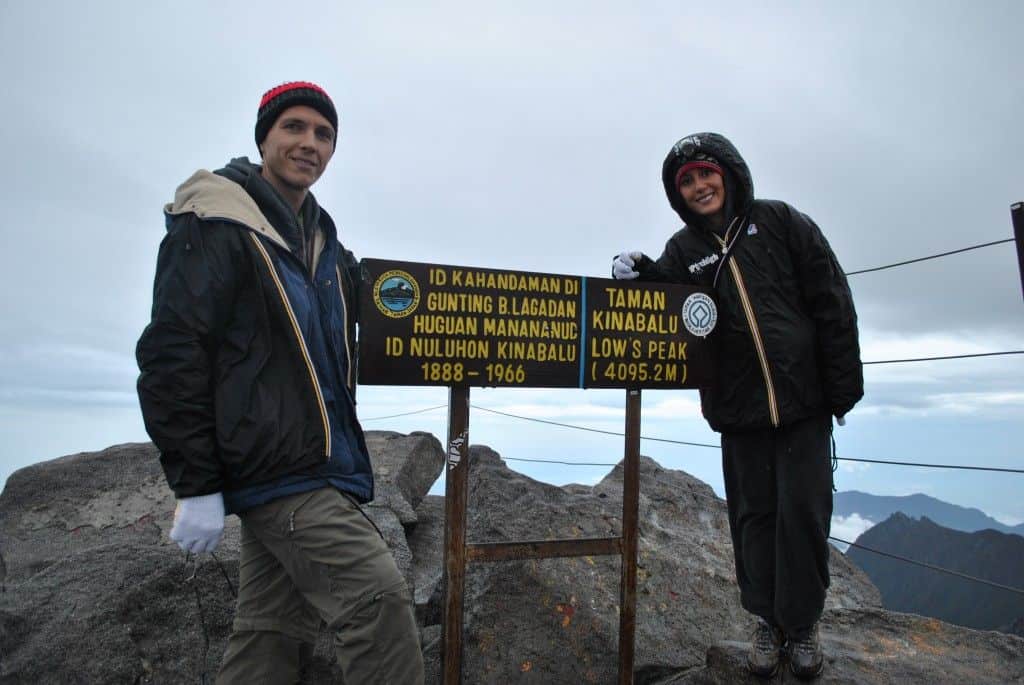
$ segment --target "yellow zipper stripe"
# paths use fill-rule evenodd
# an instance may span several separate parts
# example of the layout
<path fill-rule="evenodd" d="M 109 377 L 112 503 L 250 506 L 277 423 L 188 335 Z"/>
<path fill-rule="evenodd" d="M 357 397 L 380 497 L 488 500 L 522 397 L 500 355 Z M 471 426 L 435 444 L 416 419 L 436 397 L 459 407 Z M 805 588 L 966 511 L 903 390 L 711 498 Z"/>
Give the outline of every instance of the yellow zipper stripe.
<path fill-rule="evenodd" d="M 344 290 L 342 287 L 342 278 L 339 267 L 335 264 L 337 282 L 340 295 L 343 312 L 343 336 L 347 360 L 347 382 L 350 389 L 352 386 L 352 357 L 347 334 L 347 308 Z"/>
<path fill-rule="evenodd" d="M 736 283 L 742 305 L 748 321 L 765 380 L 768 397 L 770 416 L 774 427 L 778 427 L 780 423 L 774 388 L 762 340 L 754 313 L 748 297 L 744 282 L 735 259 L 730 259 L 729 264 Z"/>
<path fill-rule="evenodd" d="M 260 240 L 255 234 L 249 233 L 258 250 L 267 264 L 269 271 L 281 298 L 297 339 L 313 385 L 321 415 L 325 436 L 325 443 L 326 451 L 325 458 L 329 459 L 331 452 L 331 437 L 330 426 L 325 404 L 314 367 L 296 318 L 283 286 L 277 274 L 270 257 Z"/>

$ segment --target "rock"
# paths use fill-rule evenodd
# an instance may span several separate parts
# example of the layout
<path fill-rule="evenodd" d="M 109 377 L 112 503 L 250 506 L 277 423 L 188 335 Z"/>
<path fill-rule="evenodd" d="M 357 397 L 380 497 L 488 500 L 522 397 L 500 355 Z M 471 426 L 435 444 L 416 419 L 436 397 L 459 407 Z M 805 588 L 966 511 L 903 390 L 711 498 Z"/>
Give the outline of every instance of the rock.
<path fill-rule="evenodd" d="M 174 497 L 166 485 L 155 447 L 149 443 L 119 445 L 100 452 L 72 455 L 19 470 L 10 477 L 0 498 L 0 579 L 0 684 L 13 685 L 58 682 L 109 683 L 195 683 L 212 681 L 221 660 L 233 617 L 238 575 L 238 518 L 227 517 L 225 536 L 215 555 L 190 560 L 166 537 L 173 520 Z M 419 505 L 444 465 L 440 443 L 428 434 L 399 435 L 367 433 L 380 497 L 363 509 L 383 533 L 411 587 L 414 569 L 403 523 L 415 521 L 414 506 Z M 307 683 L 339 680 L 330 635 L 323 633 L 305 675 Z M 378 462 L 385 473 L 376 474 Z"/>
<path fill-rule="evenodd" d="M 362 507 L 364 511 L 378 530 L 392 552 L 399 570 L 405 579 L 409 588 L 414 588 L 414 575 L 411 551 L 406 538 L 405 529 L 401 522 L 401 516 L 389 507 L 381 505 L 377 500 Z"/>
<path fill-rule="evenodd" d="M 509 682 L 530 671 L 545 682 L 602 683 L 616 680 L 621 568 L 617 557 L 587 557 L 518 562 L 471 564 L 467 577 L 464 673 L 468 682 Z M 751 620 L 739 605 L 725 503 L 707 485 L 680 471 L 666 470 L 645 456 L 640 463 L 640 533 L 637 594 L 636 672 L 639 680 L 703 665 L 708 644 L 746 635 Z M 468 537 L 475 542 L 618 536 L 621 531 L 623 481 L 621 464 L 594 488 L 577 485 L 558 487 L 541 483 L 510 470 L 495 452 L 480 445 L 470 450 Z M 828 606 L 878 606 L 881 599 L 866 577 L 838 553 L 831 558 L 834 580 Z"/>
<path fill-rule="evenodd" d="M 176 548 L 139 542 L 120 542 L 94 546 L 53 561 L 26 581 L 11 588 L 0 601 L 0 644 L 4 644 L 0 681 L 6 685 L 38 683 L 199 683 L 216 673 L 234 614 L 234 599 L 219 568 L 211 559 L 196 566 L 184 563 L 184 557 Z M 237 562 L 230 562 L 227 571 L 237 579 Z"/>
<path fill-rule="evenodd" d="M 416 510 L 442 471 L 445 457 L 441 444 L 433 435 L 423 432 L 413 432 L 408 435 L 384 431 L 367 431 L 366 442 L 372 458 L 375 480 L 375 499 L 363 508 L 381 532 L 410 588 L 415 588 L 413 556 L 406 538 L 406 528 L 416 524 L 418 519 Z M 443 507 L 441 525 L 443 530 Z"/>
<path fill-rule="evenodd" d="M 425 679 L 425 685 L 440 685 L 442 678 L 442 627 L 438 625 L 433 625 L 425 628 L 420 636 L 424 655 Z M 467 684 L 469 681 L 464 679 Z"/>
<path fill-rule="evenodd" d="M 824 671 L 815 683 L 847 683 L 887 685 L 891 683 L 958 683 L 991 684 L 1024 682 L 1024 640 L 994 632 L 976 631 L 916 615 L 867 608 L 829 610 L 823 615 L 821 637 L 825 660 Z M 649 685 L 731 685 L 736 683 L 799 682 L 785 669 L 772 682 L 752 677 L 746 672 L 745 657 L 749 644 L 740 642 L 720 642 L 709 649 L 705 666 L 653 681 Z"/>
<path fill-rule="evenodd" d="M 367 446 L 372 456 L 375 480 L 375 504 L 384 506 L 395 512 L 401 524 L 408 525 L 416 522 L 416 509 L 439 476 L 445 462 L 445 454 L 437 438 L 426 432 L 414 432 L 407 435 L 384 431 L 370 431 L 366 433 Z"/>
<path fill-rule="evenodd" d="M 416 511 L 418 521 L 411 529 L 407 538 L 410 551 L 414 560 L 412 585 L 417 612 L 422 625 L 438 624 L 443 620 L 440 613 L 443 596 L 432 600 L 441 587 L 443 572 L 444 548 L 444 522 L 445 516 L 444 497 L 436 496 L 426 496 Z"/>
<path fill-rule="evenodd" d="M 0 500 L 0 684 L 71 683 L 209 683 L 218 666 L 231 628 L 238 577 L 238 523 L 232 516 L 218 554 L 190 561 L 167 538 L 174 504 L 151 444 L 134 444 L 66 457 L 20 470 L 11 476 Z M 702 482 L 643 457 L 641 464 L 640 533 L 637 599 L 636 684 L 761 682 L 747 680 L 744 661 L 751 621 L 739 606 L 724 503 Z M 471 564 L 467 575 L 463 673 L 466 684 L 617 682 L 619 563 L 615 556 Z M 840 554 L 831 555 L 832 582 L 821 632 L 828 659 L 822 682 L 1024 682 L 1024 638 L 977 631 L 880 609 L 878 591 Z M 440 683 L 444 500 L 425 494 L 445 464 L 439 441 L 426 434 L 369 433 L 368 440 L 378 473 L 378 498 L 364 509 L 381 529 L 413 589 L 421 628 L 428 684 Z M 622 469 L 617 467 L 595 486 L 543 484 L 511 471 L 492 449 L 472 447 L 468 536 L 472 542 L 618 536 L 621 528 Z M 302 683 L 340 682 L 329 633 L 321 633 Z"/>
<path fill-rule="evenodd" d="M 18 583 L 58 560 L 98 545 L 166 542 L 173 516 L 174 498 L 167 486 L 158 462 L 158 453 L 151 443 L 116 445 L 97 453 L 80 453 L 41 463 L 19 470 L 10 476 L 0 499 L 0 549 L 7 566 L 7 583 Z"/>

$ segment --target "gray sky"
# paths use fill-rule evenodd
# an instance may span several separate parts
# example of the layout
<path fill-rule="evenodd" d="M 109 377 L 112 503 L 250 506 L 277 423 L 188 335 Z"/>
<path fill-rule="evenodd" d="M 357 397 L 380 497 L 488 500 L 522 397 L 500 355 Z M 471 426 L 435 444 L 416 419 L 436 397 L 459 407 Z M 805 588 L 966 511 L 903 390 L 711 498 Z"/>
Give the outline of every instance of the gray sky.
<path fill-rule="evenodd" d="M 757 196 L 784 199 L 816 219 L 848 271 L 1012 237 L 1009 204 L 1024 199 L 1020 30 L 1024 9 L 1020 2 L 644 3 L 443 3 L 426 10 L 418 3 L 306 3 L 293 9 L 279 3 L 72 3 L 12 1 L 0 4 L 0 70 L 6 95 L 0 113 L 0 185 L 5 213 L 0 270 L 0 483 L 17 467 L 66 454 L 145 438 L 134 395 L 134 343 L 147 320 L 156 249 L 164 231 L 161 206 L 196 168 L 217 168 L 236 155 L 257 156 L 252 135 L 256 109 L 262 91 L 285 80 L 314 80 L 326 88 L 340 109 L 341 135 L 336 157 L 314 192 L 339 225 L 343 242 L 360 256 L 607 277 L 612 255 L 628 247 L 656 255 L 678 224 L 660 188 L 660 162 L 675 140 L 694 131 L 719 130 L 736 144 L 752 169 Z M 837 434 L 840 456 L 1024 468 L 1024 356 L 867 368 L 867 395 Z M 865 361 L 1024 348 L 1024 304 L 1013 246 L 1008 244 L 889 271 L 850 277 L 860 316 Z M 837 487 L 886 494 L 924 492 L 1016 523 L 1024 520 L 1024 476 L 846 464 L 837 475 Z M 622 456 L 620 440 L 515 421 L 476 411 L 469 435 L 508 457 L 615 462 Z M 610 430 L 622 429 L 622 392 L 480 390 L 473 393 L 474 404 Z M 697 410 L 695 392 L 645 393 L 644 434 L 714 443 Z M 360 390 L 360 414 L 369 418 L 445 403 L 444 389 L 366 388 Z M 670 467 L 686 469 L 722 491 L 717 452 L 646 442 L 643 451 Z M 606 469 L 516 464 L 525 472 L 551 482 L 594 482 Z M 444 410 L 366 424 L 366 428 L 446 432 Z"/>

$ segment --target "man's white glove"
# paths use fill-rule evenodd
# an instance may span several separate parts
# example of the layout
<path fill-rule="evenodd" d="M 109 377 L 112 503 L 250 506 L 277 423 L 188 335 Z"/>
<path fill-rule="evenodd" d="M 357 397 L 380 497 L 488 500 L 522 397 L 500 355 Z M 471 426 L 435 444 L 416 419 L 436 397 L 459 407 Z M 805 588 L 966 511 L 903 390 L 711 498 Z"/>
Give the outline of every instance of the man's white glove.
<path fill-rule="evenodd" d="M 836 416 L 836 421 L 839 426 L 845 426 L 846 423 L 845 416 L 838 416 L 837 418 Z"/>
<path fill-rule="evenodd" d="M 223 533 L 225 513 L 222 494 L 218 492 L 213 494 L 179 499 L 176 507 L 174 521 L 169 537 L 184 550 L 195 554 L 214 551 L 221 539 Z"/>
<path fill-rule="evenodd" d="M 639 274 L 634 268 L 637 262 L 642 256 L 642 252 L 638 251 L 631 251 L 627 252 L 623 252 L 614 258 L 612 271 L 614 279 L 623 280 L 630 280 L 638 278 Z"/>

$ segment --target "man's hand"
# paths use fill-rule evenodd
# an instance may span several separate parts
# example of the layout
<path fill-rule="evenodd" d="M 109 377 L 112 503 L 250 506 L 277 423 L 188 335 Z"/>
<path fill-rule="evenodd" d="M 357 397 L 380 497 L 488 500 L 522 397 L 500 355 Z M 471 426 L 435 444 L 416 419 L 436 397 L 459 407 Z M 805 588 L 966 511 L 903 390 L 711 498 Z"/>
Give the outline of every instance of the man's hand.
<path fill-rule="evenodd" d="M 175 512 L 174 522 L 169 537 L 178 544 L 184 551 L 196 554 L 214 551 L 221 539 L 223 533 L 225 512 L 222 496 L 220 492 L 208 495 L 179 499 Z"/>
<path fill-rule="evenodd" d="M 639 274 L 634 268 L 636 263 L 642 256 L 642 252 L 638 251 L 629 251 L 621 253 L 613 259 L 612 272 L 614 278 L 620 280 L 630 280 L 638 278 Z"/>
<path fill-rule="evenodd" d="M 844 416 L 838 416 L 836 417 L 836 421 L 839 426 L 845 426 L 846 422 L 845 418 L 845 414 Z"/>

